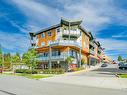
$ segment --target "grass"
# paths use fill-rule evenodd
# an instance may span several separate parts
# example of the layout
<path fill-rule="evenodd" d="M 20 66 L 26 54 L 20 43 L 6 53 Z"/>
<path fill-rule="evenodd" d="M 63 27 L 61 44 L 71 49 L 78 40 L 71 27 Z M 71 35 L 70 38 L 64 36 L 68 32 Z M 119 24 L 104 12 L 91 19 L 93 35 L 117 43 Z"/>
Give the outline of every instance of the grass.
<path fill-rule="evenodd" d="M 117 75 L 121 78 L 127 78 L 127 74 L 119 74 Z"/>
<path fill-rule="evenodd" d="M 17 76 L 21 76 L 31 79 L 36 79 L 37 80 L 43 78 L 51 77 L 53 75 L 49 75 L 37 74 L 16 74 Z"/>
<path fill-rule="evenodd" d="M 10 73 L 2 73 L 4 74 L 0 74 L 0 75 L 9 76 L 22 76 L 30 79 L 34 79 L 38 80 L 42 78 L 52 77 L 54 75 L 52 74 L 29 74 L 17 73 L 16 74 Z"/>

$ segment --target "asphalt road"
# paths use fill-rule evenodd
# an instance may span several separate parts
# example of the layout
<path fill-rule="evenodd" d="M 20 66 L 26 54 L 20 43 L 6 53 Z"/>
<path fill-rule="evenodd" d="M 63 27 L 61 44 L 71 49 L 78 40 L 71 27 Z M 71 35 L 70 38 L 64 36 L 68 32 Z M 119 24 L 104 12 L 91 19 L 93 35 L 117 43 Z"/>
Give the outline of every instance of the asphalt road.
<path fill-rule="evenodd" d="M 93 76 L 98 77 L 115 77 L 115 74 L 122 73 L 127 73 L 127 70 L 122 70 L 118 69 L 118 65 L 116 64 L 110 64 L 106 67 L 101 67 L 97 69 L 93 70 L 89 72 L 84 72 L 79 74 L 73 75 L 76 76 L 90 76 L 95 77 Z"/>
<path fill-rule="evenodd" d="M 0 95 L 126 95 L 126 90 L 122 90 L 121 92 L 121 90 L 105 89 L 93 87 L 81 86 L 72 85 L 66 84 L 55 83 L 39 81 L 37 80 L 32 80 L 20 77 L 13 77 L 9 76 L 4 77 L 0 76 Z"/>
<path fill-rule="evenodd" d="M 103 88 L 93 87 L 82 85 L 78 85 L 63 83 L 59 83 L 48 81 L 36 80 L 28 79 L 23 77 L 11 76 L 4 76 L 0 75 L 0 95 L 126 95 L 127 93 L 127 89 L 113 89 Z M 106 70 L 107 73 L 107 69 L 111 67 L 106 68 L 102 68 L 95 70 L 94 70 L 90 72 L 79 74 L 75 76 L 71 76 L 74 77 L 74 78 L 78 76 L 80 82 L 80 77 L 84 76 L 82 77 L 84 78 L 86 76 L 102 76 L 104 75 L 105 77 L 105 74 L 97 74 L 104 71 L 102 70 Z M 71 77 L 67 77 L 69 81 L 69 79 Z M 109 72 L 111 71 L 109 70 L 108 70 Z M 110 76 L 109 74 L 108 78 Z M 112 72 L 114 72 L 113 70 Z"/>

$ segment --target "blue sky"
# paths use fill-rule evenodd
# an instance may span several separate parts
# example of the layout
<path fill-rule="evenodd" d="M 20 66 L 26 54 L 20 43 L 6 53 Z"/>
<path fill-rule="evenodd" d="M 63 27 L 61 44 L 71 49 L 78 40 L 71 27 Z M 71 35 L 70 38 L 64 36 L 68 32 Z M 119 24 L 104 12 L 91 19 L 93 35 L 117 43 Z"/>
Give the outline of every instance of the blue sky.
<path fill-rule="evenodd" d="M 122 55 L 125 58 L 127 58 L 127 11 L 126 13 L 127 5 L 127 0 L 80 0 L 80 3 L 79 0 L 0 0 L 0 42 L 2 45 L 5 53 L 9 52 L 13 53 L 18 52 L 22 53 L 26 51 L 30 45 L 29 41 L 29 37 L 28 33 L 31 32 L 35 32 L 43 28 L 50 26 L 50 25 L 59 23 L 61 17 L 67 18 L 70 19 L 77 19 L 82 18 L 83 20 L 82 26 L 83 26 L 88 30 L 86 31 L 91 31 L 96 38 L 96 40 L 100 41 L 105 49 L 105 53 L 111 57 L 116 59 L 118 55 Z"/>

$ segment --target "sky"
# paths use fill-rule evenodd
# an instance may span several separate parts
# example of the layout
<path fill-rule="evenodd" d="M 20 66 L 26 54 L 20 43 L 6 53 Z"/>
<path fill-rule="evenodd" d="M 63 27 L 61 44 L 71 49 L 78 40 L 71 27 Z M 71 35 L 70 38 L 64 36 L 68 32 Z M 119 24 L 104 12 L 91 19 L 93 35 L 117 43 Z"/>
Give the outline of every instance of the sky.
<path fill-rule="evenodd" d="M 113 59 L 117 59 L 117 56 L 121 55 L 123 58 L 127 58 L 127 0 L 0 0 L 0 43 L 3 47 L 4 53 L 9 53 L 7 52 L 13 53 L 17 52 L 22 53 L 27 51 L 27 50 L 30 46 L 29 36 L 28 32 L 35 32 L 52 25 L 57 24 L 60 22 L 60 18 L 63 17 L 69 19 L 81 19 L 83 20 L 82 25 L 86 30 L 92 32 L 98 42 L 99 40 L 100 42 L 105 49 L 105 53 Z"/>

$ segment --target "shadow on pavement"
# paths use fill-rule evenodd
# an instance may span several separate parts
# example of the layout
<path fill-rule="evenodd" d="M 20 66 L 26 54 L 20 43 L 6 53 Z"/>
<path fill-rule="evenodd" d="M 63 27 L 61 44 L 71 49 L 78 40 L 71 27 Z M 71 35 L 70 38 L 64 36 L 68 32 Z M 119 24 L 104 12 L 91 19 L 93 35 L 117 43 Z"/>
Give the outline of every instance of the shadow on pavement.
<path fill-rule="evenodd" d="M 9 95 L 16 95 L 16 94 L 9 92 L 2 90 L 0 90 L 0 92 L 2 92 Z"/>

